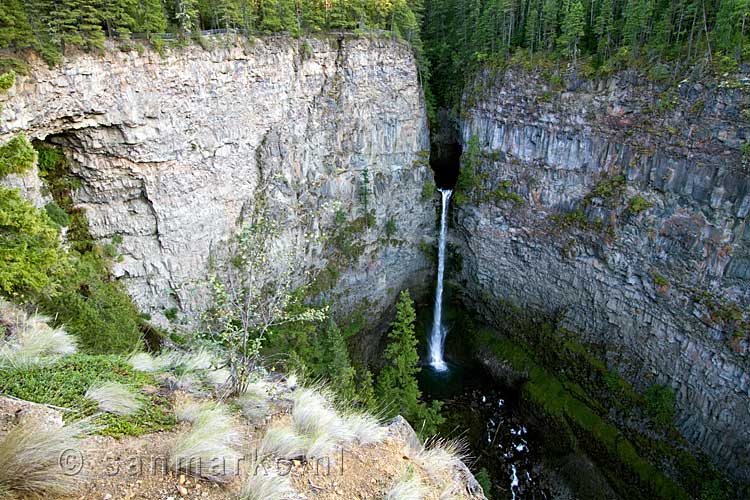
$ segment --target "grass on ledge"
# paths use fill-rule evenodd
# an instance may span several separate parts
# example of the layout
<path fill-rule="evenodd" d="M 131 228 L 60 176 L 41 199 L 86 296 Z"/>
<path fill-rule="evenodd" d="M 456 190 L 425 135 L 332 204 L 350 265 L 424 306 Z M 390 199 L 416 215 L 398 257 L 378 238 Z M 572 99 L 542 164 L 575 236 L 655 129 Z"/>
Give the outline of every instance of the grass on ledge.
<path fill-rule="evenodd" d="M 0 393 L 33 402 L 53 405 L 70 409 L 75 411 L 63 414 L 67 421 L 93 415 L 98 412 L 98 403 L 86 397 L 86 392 L 92 385 L 104 382 L 114 382 L 138 388 L 148 385 L 157 385 L 153 376 L 133 370 L 124 357 L 113 355 L 97 355 L 75 354 L 41 366 L 0 370 Z M 101 426 L 100 434 L 118 437 L 126 435 L 139 435 L 172 428 L 176 423 L 167 400 L 155 395 L 144 396 L 143 408 L 135 414 L 127 416 L 120 416 L 112 414 L 99 414 L 94 421 L 97 426 Z"/>

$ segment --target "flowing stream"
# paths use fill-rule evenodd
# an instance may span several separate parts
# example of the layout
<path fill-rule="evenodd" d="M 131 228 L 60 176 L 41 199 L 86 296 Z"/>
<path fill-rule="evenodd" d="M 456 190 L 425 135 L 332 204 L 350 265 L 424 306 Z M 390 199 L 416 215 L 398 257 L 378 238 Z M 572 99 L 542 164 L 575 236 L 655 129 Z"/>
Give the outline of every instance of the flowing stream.
<path fill-rule="evenodd" d="M 438 256 L 438 268 L 434 310 L 434 315 L 433 324 L 429 341 L 429 351 L 430 365 L 437 371 L 446 371 L 448 368 L 444 360 L 444 348 L 447 331 L 443 324 L 442 319 L 443 283 L 444 275 L 448 217 L 448 209 L 451 196 L 453 190 L 447 189 L 440 189 L 442 200 L 441 218 L 439 239 Z"/>

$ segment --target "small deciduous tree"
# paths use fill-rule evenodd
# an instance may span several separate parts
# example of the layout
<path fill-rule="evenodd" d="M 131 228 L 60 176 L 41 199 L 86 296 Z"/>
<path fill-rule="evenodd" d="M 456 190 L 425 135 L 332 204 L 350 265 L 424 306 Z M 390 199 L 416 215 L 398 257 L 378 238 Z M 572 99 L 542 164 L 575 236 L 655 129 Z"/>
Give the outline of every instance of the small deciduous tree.
<path fill-rule="evenodd" d="M 252 374 L 259 365 L 263 345 L 270 331 L 290 323 L 310 321 L 322 321 L 326 318 L 327 308 L 308 307 L 301 303 L 302 295 L 294 292 L 297 287 L 293 266 L 302 258 L 296 245 L 291 245 L 286 251 L 273 253 L 272 247 L 279 233 L 278 223 L 267 216 L 265 209 L 261 207 L 256 213 L 253 221 L 243 226 L 231 250 L 232 258 L 208 277 L 213 292 L 214 306 L 207 316 L 210 337 L 226 349 L 228 366 L 230 373 L 230 392 L 237 393 L 245 390 Z"/>

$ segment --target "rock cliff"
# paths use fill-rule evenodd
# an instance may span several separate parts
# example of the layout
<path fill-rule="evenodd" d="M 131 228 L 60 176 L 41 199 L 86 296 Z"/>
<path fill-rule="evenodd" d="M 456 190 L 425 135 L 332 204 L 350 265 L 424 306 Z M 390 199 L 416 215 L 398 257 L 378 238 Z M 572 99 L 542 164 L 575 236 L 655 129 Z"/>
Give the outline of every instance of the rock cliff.
<path fill-rule="evenodd" d="M 653 85 L 633 73 L 598 82 L 569 79 L 564 88 L 555 88 L 539 75 L 512 68 L 504 72 L 483 74 L 465 94 L 461 130 L 466 159 L 475 164 L 475 185 L 455 216 L 454 244 L 462 257 L 462 271 L 456 279 L 468 301 L 496 324 L 505 305 L 519 306 L 532 314 L 558 318 L 562 326 L 581 335 L 582 340 L 641 389 L 658 382 L 673 387 L 678 400 L 678 428 L 692 442 L 741 477 L 750 478 L 750 375 L 748 355 L 748 307 L 750 303 L 750 166 L 750 81 L 719 82 L 709 85 L 684 82 L 675 87 Z"/>
<path fill-rule="evenodd" d="M 262 199 L 283 227 L 279 246 L 298 245 L 303 262 L 293 264 L 300 277 L 327 267 L 344 312 L 367 300 L 375 313 L 391 305 L 399 288 L 423 286 L 432 274 L 431 264 L 417 248 L 423 238 L 434 238 L 435 205 L 420 199 L 424 183 L 432 177 L 424 157 L 429 145 L 424 101 L 410 47 L 389 39 L 345 36 L 295 40 L 284 37 L 266 37 L 244 46 L 219 37 L 208 41 L 217 46 L 208 51 L 196 46 L 168 50 L 164 53 L 110 50 L 102 54 L 76 54 L 53 69 L 33 59 L 29 76 L 21 76 L 3 101 L 0 142 L 19 132 L 63 146 L 81 186 L 72 194 L 76 203 L 86 211 L 93 237 L 104 243 L 117 242 L 118 261 L 114 269 L 142 310 L 165 324 L 164 312 L 176 308 L 186 320 L 194 317 L 206 305 L 206 271 L 210 256 L 219 254 Z M 356 230 L 358 246 L 343 257 L 329 248 L 333 233 Z M 375 217 L 363 226 L 366 204 Z M 13 182 L 25 182 L 33 196 L 35 187 L 28 177 Z"/>

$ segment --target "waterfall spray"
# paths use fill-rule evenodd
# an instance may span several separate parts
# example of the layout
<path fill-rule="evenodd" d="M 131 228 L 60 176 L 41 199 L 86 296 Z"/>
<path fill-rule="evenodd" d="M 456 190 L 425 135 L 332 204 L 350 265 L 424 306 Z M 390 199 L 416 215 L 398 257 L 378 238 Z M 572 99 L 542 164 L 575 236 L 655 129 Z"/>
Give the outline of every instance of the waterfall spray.
<path fill-rule="evenodd" d="M 447 332 L 442 323 L 442 303 L 447 231 L 448 220 L 447 216 L 449 203 L 452 191 L 448 189 L 441 189 L 442 201 L 442 206 L 440 228 L 438 254 L 438 270 L 434 310 L 434 317 L 432 329 L 429 341 L 429 349 L 430 365 L 437 371 L 444 371 L 448 368 L 444 360 L 444 349 L 445 339 Z"/>

